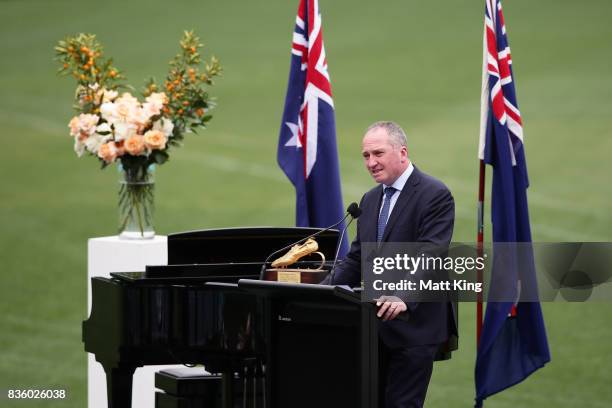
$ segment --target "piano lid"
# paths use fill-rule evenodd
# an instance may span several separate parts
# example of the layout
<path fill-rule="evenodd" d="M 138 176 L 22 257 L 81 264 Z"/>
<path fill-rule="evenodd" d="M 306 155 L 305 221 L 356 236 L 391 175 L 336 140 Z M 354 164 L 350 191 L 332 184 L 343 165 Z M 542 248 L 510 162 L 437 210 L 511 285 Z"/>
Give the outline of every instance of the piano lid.
<path fill-rule="evenodd" d="M 187 264 L 207 264 L 263 262 L 270 253 L 321 230 L 320 228 L 285 227 L 240 227 L 232 228 L 202 230 L 172 234 L 168 236 L 168 265 Z M 316 237 L 319 247 L 319 251 L 323 252 L 327 259 L 333 259 L 335 252 L 339 234 L 339 230 L 329 230 Z"/>

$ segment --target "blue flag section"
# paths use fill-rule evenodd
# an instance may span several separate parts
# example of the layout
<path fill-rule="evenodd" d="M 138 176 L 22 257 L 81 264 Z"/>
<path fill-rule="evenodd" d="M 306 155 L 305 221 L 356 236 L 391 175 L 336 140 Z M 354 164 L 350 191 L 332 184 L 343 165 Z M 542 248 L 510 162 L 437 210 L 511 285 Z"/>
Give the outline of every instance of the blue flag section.
<path fill-rule="evenodd" d="M 528 177 L 523 142 L 522 122 L 517 102 L 512 71 L 512 62 L 500 0 L 486 0 L 483 76 L 482 118 L 480 148 L 480 158 L 493 167 L 493 178 L 491 211 L 493 250 L 496 242 L 531 242 L 531 236 L 527 199 Z M 541 308 L 539 302 L 488 302 L 478 349 L 475 371 L 476 395 L 476 407 L 481 407 L 485 398 L 520 382 L 551 360 Z M 503 268 L 505 273 L 512 269 L 511 276 L 496 276 L 495 255 L 491 286 L 503 281 L 506 290 L 513 291 L 518 301 L 522 286 L 532 292 L 537 285 L 533 259 L 515 259 L 513 263 L 520 264 L 523 268 Z"/>
<path fill-rule="evenodd" d="M 290 74 L 280 132 L 277 154 L 278 163 L 295 187 L 296 193 L 296 226 L 305 227 L 326 227 L 337 222 L 344 215 L 336 140 L 334 108 L 324 46 L 320 15 L 317 0 L 301 0 L 298 10 L 292 44 Z M 340 248 L 339 257 L 343 258 L 348 249 L 348 240 L 345 236 Z"/>

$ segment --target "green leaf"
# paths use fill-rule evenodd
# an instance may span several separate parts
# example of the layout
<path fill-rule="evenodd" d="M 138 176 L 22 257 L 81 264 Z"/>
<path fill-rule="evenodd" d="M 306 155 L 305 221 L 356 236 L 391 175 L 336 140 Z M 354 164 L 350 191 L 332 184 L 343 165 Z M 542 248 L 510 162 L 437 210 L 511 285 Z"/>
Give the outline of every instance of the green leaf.
<path fill-rule="evenodd" d="M 168 153 L 165 151 L 155 150 L 151 153 L 151 157 L 156 164 L 160 165 L 168 161 L 169 157 Z"/>

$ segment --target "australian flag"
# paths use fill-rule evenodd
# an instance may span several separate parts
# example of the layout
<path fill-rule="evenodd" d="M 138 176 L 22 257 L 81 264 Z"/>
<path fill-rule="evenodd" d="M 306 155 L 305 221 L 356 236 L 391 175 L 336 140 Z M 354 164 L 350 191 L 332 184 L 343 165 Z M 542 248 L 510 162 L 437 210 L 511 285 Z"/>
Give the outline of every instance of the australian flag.
<path fill-rule="evenodd" d="M 296 225 L 303 227 L 326 227 L 337 222 L 345 214 L 342 198 L 335 130 L 335 119 L 330 80 L 324 46 L 321 19 L 317 0 L 300 0 L 292 44 L 290 74 L 280 132 L 277 157 L 280 166 L 296 188 Z M 339 255 L 341 259 L 349 248 L 346 236 L 341 245 Z"/>
<path fill-rule="evenodd" d="M 484 38 L 483 85 L 481 117 L 481 129 L 479 157 L 493 167 L 493 177 L 491 213 L 492 220 L 493 249 L 496 242 L 531 242 L 531 237 L 526 190 L 528 186 L 527 168 L 523 143 L 523 128 L 515 91 L 512 67 L 512 62 L 500 0 L 486 0 Z M 521 381 L 551 360 L 541 308 L 539 302 L 488 302 L 477 354 L 475 373 L 476 393 L 476 406 L 480 408 L 484 399 Z M 519 299 L 522 286 L 533 292 L 536 282 L 533 261 L 527 263 L 522 258 L 520 268 L 508 268 L 506 264 L 502 271 L 510 276 L 496 276 L 495 263 L 492 275 L 492 286 L 497 282 L 504 282 L 507 290 L 514 291 Z"/>

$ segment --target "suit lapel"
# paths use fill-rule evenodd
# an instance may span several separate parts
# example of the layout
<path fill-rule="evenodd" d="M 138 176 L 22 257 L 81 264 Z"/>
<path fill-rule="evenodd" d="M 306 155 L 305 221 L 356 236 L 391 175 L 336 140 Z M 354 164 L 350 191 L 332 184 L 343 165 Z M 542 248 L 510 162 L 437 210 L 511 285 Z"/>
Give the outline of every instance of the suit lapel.
<path fill-rule="evenodd" d="M 369 206 L 374 209 L 369 211 L 374 211 L 374 217 L 362 217 L 366 223 L 366 227 L 363 232 L 363 236 L 361 238 L 361 242 L 376 242 L 378 220 L 378 216 L 380 211 L 382 192 L 382 185 L 379 185 L 375 190 L 373 196 L 373 200 L 377 201 L 370 202 Z"/>
<path fill-rule="evenodd" d="M 400 215 L 418 188 L 418 184 L 420 183 L 420 173 L 416 167 L 415 167 L 412 173 L 408 179 L 398 198 L 388 219 L 383 236 L 382 241 L 387 241 L 390 233 L 398 222 Z"/>

